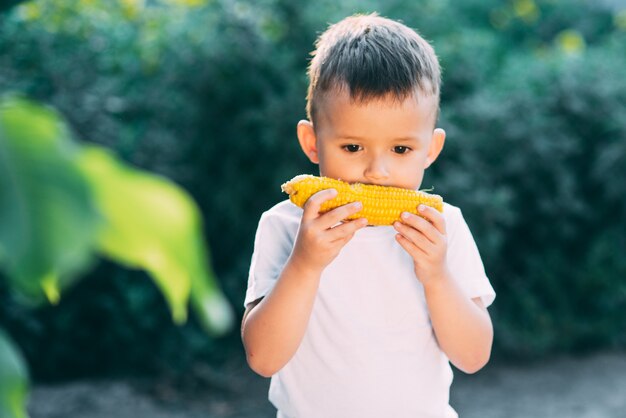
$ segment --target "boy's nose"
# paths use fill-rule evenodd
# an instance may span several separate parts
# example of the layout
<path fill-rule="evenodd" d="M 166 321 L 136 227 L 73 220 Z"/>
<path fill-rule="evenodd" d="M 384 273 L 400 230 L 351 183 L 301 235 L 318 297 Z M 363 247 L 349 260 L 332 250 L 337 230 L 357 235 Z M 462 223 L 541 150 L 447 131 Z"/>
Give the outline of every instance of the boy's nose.
<path fill-rule="evenodd" d="M 388 178 L 389 174 L 385 161 L 381 158 L 371 159 L 364 173 L 364 177 L 370 182 L 375 184 L 379 184 Z"/>

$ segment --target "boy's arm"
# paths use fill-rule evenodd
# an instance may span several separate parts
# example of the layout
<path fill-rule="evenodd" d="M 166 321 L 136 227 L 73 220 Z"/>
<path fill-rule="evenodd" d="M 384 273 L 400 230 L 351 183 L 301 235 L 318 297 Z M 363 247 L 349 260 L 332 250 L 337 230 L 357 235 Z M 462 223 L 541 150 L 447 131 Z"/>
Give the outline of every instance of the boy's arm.
<path fill-rule="evenodd" d="M 442 214 L 432 208 L 420 205 L 419 211 L 427 219 L 411 214 L 402 217 L 403 223 L 397 222 L 394 226 L 399 233 L 397 237 L 400 245 L 413 257 L 416 275 L 423 284 L 432 324 L 440 347 L 456 367 L 467 373 L 473 373 L 481 369 L 489 360 L 493 338 L 493 330 L 490 317 L 480 298 L 468 299 L 460 288 L 457 281 L 452 278 L 446 263 L 447 245 L 446 226 Z"/>
<path fill-rule="evenodd" d="M 439 345 L 453 364 L 461 370 L 467 373 L 474 373 L 481 369 L 489 361 L 493 339 L 493 330 L 490 317 L 480 298 L 468 299 L 458 286 L 456 281 L 447 275 L 447 277 L 429 282 L 425 287 L 425 293 L 431 320 Z"/>
<path fill-rule="evenodd" d="M 305 205 L 301 222 L 292 252 L 275 285 L 269 294 L 249 305 L 242 321 L 242 337 L 249 365 L 254 371 L 263 376 L 270 377 L 283 367 L 291 358 L 298 348 L 306 330 L 317 291 L 322 271 L 338 254 L 341 249 L 352 237 L 355 231 L 368 224 L 365 218 L 339 224 L 341 220 L 362 209 L 358 202 L 339 207 L 324 214 L 319 214 L 320 207 L 323 202 L 336 196 L 336 190 L 328 189 L 317 193 L 311 197 Z"/>

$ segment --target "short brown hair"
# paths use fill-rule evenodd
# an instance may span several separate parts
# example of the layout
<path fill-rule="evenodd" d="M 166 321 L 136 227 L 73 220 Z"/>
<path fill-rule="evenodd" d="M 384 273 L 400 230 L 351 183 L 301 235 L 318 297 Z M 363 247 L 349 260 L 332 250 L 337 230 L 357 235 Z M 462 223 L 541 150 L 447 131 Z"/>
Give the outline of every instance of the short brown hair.
<path fill-rule="evenodd" d="M 352 100 L 362 102 L 385 97 L 391 94 L 395 99 L 402 101 L 418 91 L 423 94 L 439 96 L 441 80 L 441 71 L 437 57 L 431 45 L 416 32 L 403 24 L 374 14 L 350 16 L 331 26 L 317 38 L 308 70 L 309 84 L 306 109 L 308 118 L 314 125 L 321 99 L 326 93 L 347 88 Z"/>

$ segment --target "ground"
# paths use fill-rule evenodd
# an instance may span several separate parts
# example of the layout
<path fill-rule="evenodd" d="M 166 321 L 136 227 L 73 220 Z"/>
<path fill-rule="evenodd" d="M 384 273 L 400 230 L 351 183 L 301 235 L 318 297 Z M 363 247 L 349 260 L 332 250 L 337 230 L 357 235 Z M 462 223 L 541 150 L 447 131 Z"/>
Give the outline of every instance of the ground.
<path fill-rule="evenodd" d="M 626 353 L 600 353 L 584 357 L 564 357 L 523 365 L 491 364 L 477 374 L 469 376 L 456 371 L 451 394 L 451 403 L 462 418 L 521 418 L 536 417 L 559 418 L 603 418 L 624 417 L 626 409 Z M 218 373 L 207 369 L 198 375 L 204 376 L 203 383 L 191 388 L 188 384 L 166 383 L 135 379 L 122 379 L 91 381 L 80 381 L 55 385 L 34 385 L 29 406 L 31 418 L 270 418 L 275 416 L 275 410 L 267 400 L 267 388 L 269 381 L 253 374 L 240 361 L 226 367 Z"/>

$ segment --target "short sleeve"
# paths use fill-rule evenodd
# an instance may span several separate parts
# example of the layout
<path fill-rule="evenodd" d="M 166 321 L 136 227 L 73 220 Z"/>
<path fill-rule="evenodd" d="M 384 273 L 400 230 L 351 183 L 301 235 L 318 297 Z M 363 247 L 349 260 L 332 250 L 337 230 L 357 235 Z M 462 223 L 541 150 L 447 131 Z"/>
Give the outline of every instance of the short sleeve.
<path fill-rule="evenodd" d="M 495 298 L 495 292 L 488 279 L 476 244 L 469 228 L 459 208 L 450 205 L 446 205 L 444 211 L 446 214 L 446 223 L 448 231 L 448 252 L 447 257 L 448 267 L 453 277 L 458 283 L 469 299 L 480 297 L 485 307 L 491 305 Z"/>
<path fill-rule="evenodd" d="M 298 208 L 288 202 L 284 202 L 264 213 L 261 217 L 256 233 L 253 253 L 251 261 L 248 279 L 248 285 L 244 302 L 244 307 L 258 299 L 265 296 L 271 291 L 282 271 L 292 250 L 299 223 Z"/>

